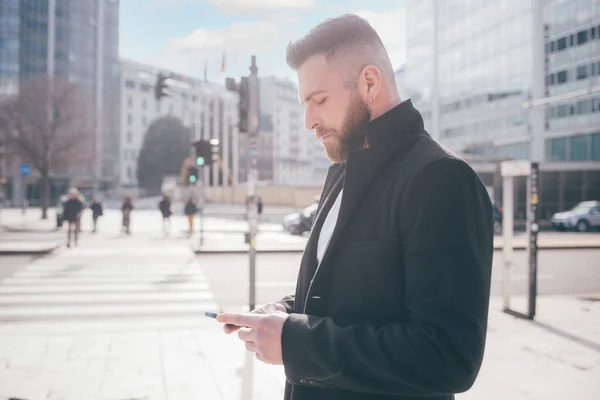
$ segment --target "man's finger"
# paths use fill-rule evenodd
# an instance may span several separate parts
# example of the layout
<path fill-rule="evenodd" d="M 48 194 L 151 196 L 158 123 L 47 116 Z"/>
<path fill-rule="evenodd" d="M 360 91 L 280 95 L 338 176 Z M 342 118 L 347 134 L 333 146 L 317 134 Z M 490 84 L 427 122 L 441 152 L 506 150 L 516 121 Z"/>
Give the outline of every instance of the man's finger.
<path fill-rule="evenodd" d="M 235 332 L 239 330 L 240 328 L 241 327 L 230 324 L 225 324 L 223 327 L 223 329 L 226 334 L 230 334 Z"/>
<path fill-rule="evenodd" d="M 243 313 L 224 313 L 218 315 L 216 319 L 219 322 L 227 324 L 235 325 L 239 327 L 248 327 L 252 328 L 257 321 L 261 315 L 257 314 Z"/>
<path fill-rule="evenodd" d="M 246 341 L 245 346 L 247 350 L 247 351 L 252 352 L 256 352 L 257 348 L 256 344 L 252 342 L 247 342 Z"/>
<path fill-rule="evenodd" d="M 252 329 L 246 328 L 240 328 L 239 332 L 238 330 L 238 335 L 239 339 L 245 342 L 254 342 L 256 338 L 256 335 Z"/>

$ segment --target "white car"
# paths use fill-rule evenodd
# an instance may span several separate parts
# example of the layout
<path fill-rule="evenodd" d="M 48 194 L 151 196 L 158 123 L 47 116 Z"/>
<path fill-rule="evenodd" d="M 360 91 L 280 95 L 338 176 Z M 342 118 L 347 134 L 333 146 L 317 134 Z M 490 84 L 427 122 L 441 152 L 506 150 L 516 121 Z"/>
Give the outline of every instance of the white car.
<path fill-rule="evenodd" d="M 593 228 L 600 228 L 600 201 L 585 201 L 578 204 L 571 210 L 554 214 L 551 219 L 554 228 L 559 231 L 568 230 L 576 230 L 582 232 L 588 231 Z"/>

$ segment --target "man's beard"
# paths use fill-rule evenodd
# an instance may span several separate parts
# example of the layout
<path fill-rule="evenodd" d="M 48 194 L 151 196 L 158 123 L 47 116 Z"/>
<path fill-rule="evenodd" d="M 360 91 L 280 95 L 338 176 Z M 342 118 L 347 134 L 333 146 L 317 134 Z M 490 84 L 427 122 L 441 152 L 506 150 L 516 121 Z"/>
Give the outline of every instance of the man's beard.
<path fill-rule="evenodd" d="M 366 129 L 371 117 L 371 113 L 366 103 L 360 97 L 357 93 L 353 94 L 349 105 L 340 131 L 333 129 L 321 128 L 317 128 L 317 136 L 322 137 L 330 133 L 330 143 L 324 143 L 325 150 L 326 154 L 330 161 L 337 163 L 346 162 L 350 152 L 361 148 L 365 145 L 367 131 Z"/>

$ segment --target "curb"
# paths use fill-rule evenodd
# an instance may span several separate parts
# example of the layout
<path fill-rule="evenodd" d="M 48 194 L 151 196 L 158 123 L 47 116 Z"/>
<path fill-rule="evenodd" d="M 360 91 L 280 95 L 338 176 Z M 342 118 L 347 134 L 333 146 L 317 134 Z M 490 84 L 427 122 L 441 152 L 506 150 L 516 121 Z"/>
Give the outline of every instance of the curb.
<path fill-rule="evenodd" d="M 600 249 L 600 244 L 590 244 L 588 245 L 558 245 L 552 246 L 546 245 L 538 246 L 538 251 L 541 250 L 577 250 L 596 249 Z M 522 251 L 527 250 L 527 246 L 521 245 L 516 245 L 518 246 L 513 246 L 513 250 L 518 251 Z M 494 251 L 502 251 L 504 247 L 502 246 L 494 246 Z"/>
<path fill-rule="evenodd" d="M 56 245 L 52 247 L 35 250 L 23 250 L 19 249 L 9 250 L 0 250 L 0 256 L 43 256 L 51 253 L 61 247 L 60 245 Z"/>
<path fill-rule="evenodd" d="M 192 249 L 196 255 L 200 255 L 207 254 L 205 255 L 224 254 L 248 254 L 250 249 L 229 249 L 217 250 L 213 249 L 205 250 Z M 262 249 L 264 250 L 257 249 L 255 253 L 260 254 L 300 254 L 304 252 L 304 249 Z"/>
<path fill-rule="evenodd" d="M 600 244 L 591 244 L 589 245 L 568 245 L 546 246 L 538 246 L 538 251 L 543 250 L 585 250 L 600 249 Z M 210 249 L 191 249 L 196 255 L 209 254 L 247 254 L 250 249 L 224 249 L 220 250 Z M 305 249 L 262 249 L 264 250 L 257 249 L 256 254 L 286 254 L 303 253 Z M 527 246 L 520 245 L 512 247 L 514 251 L 523 251 L 527 250 Z M 494 246 L 494 251 L 503 251 L 503 246 Z"/>

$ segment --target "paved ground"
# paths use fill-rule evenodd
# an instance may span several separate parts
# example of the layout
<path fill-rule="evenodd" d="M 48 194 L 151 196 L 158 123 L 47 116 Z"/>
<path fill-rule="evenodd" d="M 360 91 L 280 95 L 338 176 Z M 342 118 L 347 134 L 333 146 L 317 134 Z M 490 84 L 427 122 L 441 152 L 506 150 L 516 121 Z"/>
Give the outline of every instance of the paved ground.
<path fill-rule="evenodd" d="M 275 399 L 281 398 L 285 376 L 282 368 L 262 364 L 249 355 L 235 336 L 223 335 L 219 324 L 201 314 L 204 309 L 216 309 L 224 294 L 235 295 L 231 303 L 242 305 L 247 258 L 234 255 L 192 255 L 187 237 L 181 236 L 166 239 L 158 232 L 120 236 L 112 231 L 94 236 L 85 233 L 78 248 L 61 250 L 43 258 L 0 258 L 1 269 L 6 269 L 0 287 L 0 399 L 16 398 L 31 400 L 100 400 Z M 456 397 L 460 400 L 562 400 L 566 399 L 595 400 L 600 392 L 600 302 L 580 301 L 571 296 L 540 296 L 536 323 L 520 320 L 501 312 L 500 297 L 492 298 L 487 351 L 479 379 L 470 391 Z M 545 256 L 541 252 L 540 269 L 562 283 L 572 274 L 575 288 L 582 291 L 585 279 L 598 291 L 598 253 L 563 253 Z M 291 290 L 279 283 L 294 280 L 298 255 L 265 255 L 258 258 L 259 297 L 271 299 Z M 541 280 L 540 290 L 551 290 L 547 280 Z M 229 285 L 216 281 L 214 276 L 222 276 Z M 514 298 L 515 306 L 524 301 Z"/>

